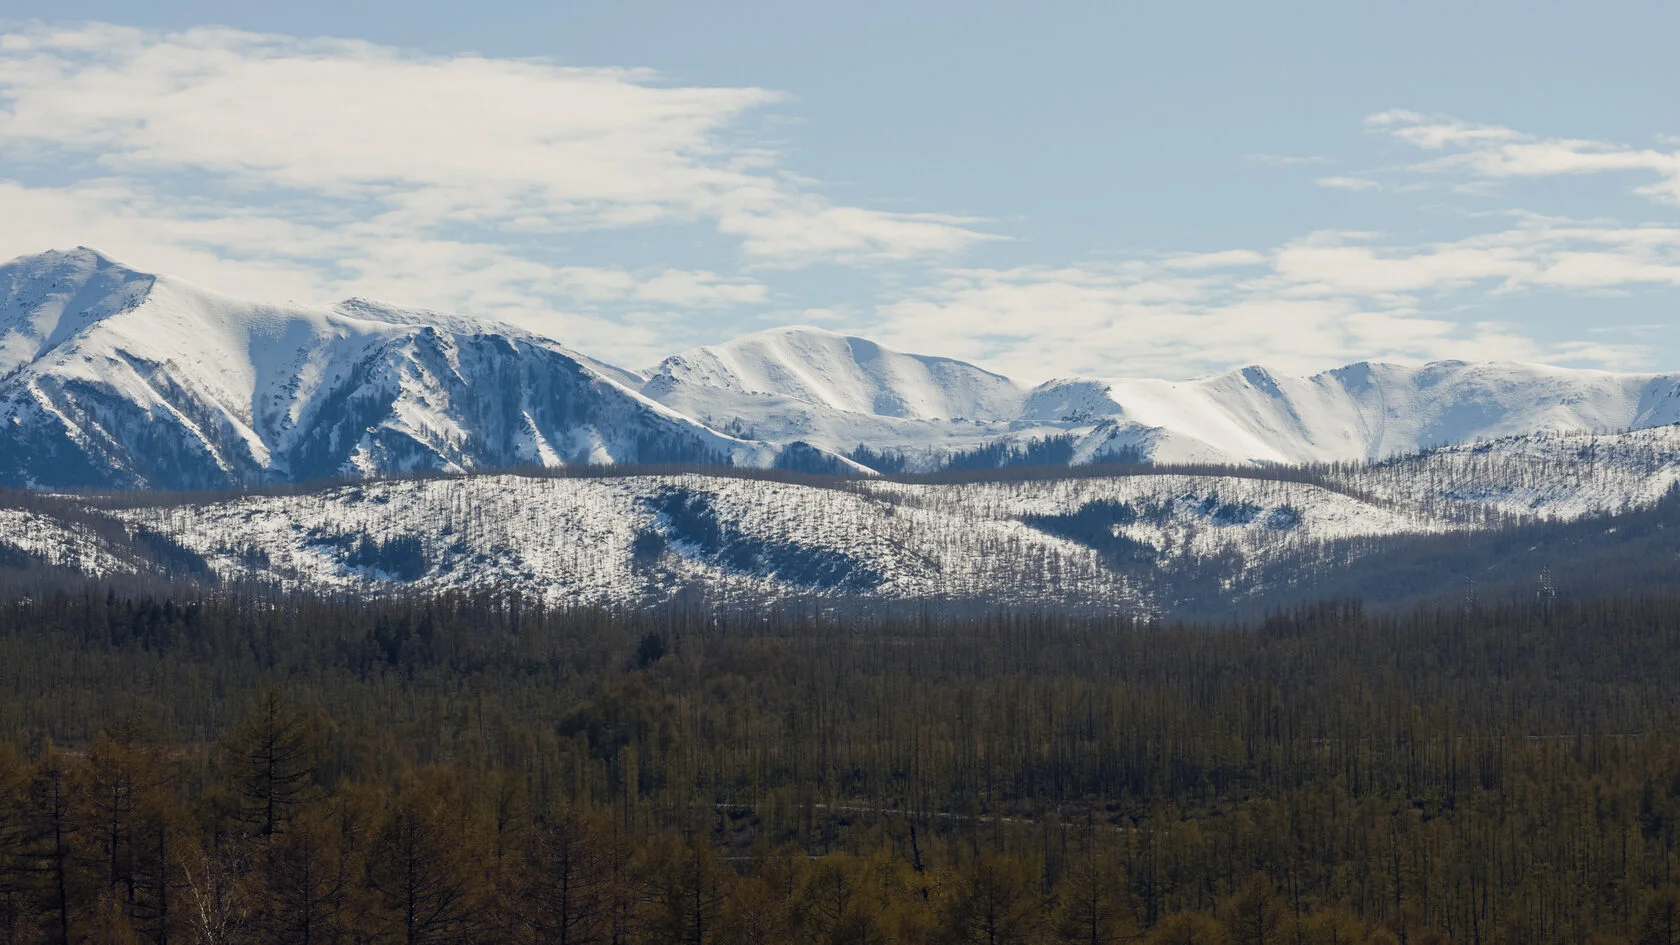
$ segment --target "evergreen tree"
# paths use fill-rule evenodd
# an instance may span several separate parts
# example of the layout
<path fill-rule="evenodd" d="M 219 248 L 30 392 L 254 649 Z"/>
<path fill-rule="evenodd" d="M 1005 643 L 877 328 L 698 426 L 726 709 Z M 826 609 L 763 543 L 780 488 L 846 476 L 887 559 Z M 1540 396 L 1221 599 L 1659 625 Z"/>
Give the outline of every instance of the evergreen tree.
<path fill-rule="evenodd" d="M 1146 940 L 1149 945 L 1227 945 L 1228 939 L 1220 923 L 1210 916 L 1192 912 L 1182 912 L 1170 915 L 1148 933 Z"/>
<path fill-rule="evenodd" d="M 1279 941 L 1279 931 L 1285 917 L 1284 905 L 1278 899 L 1274 883 L 1263 874 L 1254 872 L 1225 906 L 1225 923 L 1232 945 L 1273 945 Z"/>
<path fill-rule="evenodd" d="M 697 836 L 685 840 L 672 836 L 667 836 L 651 849 L 653 861 L 658 865 L 654 884 L 649 931 L 655 940 L 670 942 L 674 945 L 706 945 L 717 941 L 717 930 L 730 887 L 730 876 L 718 860 L 716 853 L 705 837 Z"/>
<path fill-rule="evenodd" d="M 29 869 L 28 851 L 32 830 L 28 809 L 30 775 L 17 751 L 8 743 L 0 742 L 0 943 L 11 945 L 23 941 L 32 918 L 31 895 L 34 888 Z"/>
<path fill-rule="evenodd" d="M 1665 886 L 1650 896 L 1639 923 L 1637 945 L 1680 945 L 1680 888 Z"/>
<path fill-rule="evenodd" d="M 73 940 L 73 919 L 79 918 L 78 902 L 92 904 L 87 896 L 78 870 L 74 845 L 78 828 L 74 808 L 77 798 L 75 781 L 77 772 L 70 769 L 65 758 L 54 752 L 38 767 L 30 788 L 28 802 L 32 822 L 24 854 L 25 872 L 32 875 L 38 896 L 36 922 L 53 945 L 69 945 Z"/>

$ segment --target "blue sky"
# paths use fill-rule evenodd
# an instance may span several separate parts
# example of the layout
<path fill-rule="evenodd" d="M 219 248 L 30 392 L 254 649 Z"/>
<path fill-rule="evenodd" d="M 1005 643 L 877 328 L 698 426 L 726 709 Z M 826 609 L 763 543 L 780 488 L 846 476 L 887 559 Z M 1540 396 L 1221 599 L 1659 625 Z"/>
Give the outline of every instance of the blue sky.
<path fill-rule="evenodd" d="M 0 51 L 0 256 L 80 243 L 240 295 L 318 301 L 356 294 L 516 321 L 613 361 L 640 367 L 673 350 L 780 324 L 806 323 L 868 335 L 903 349 L 964 357 L 1030 381 L 1065 374 L 1192 376 L 1252 362 L 1303 372 L 1360 359 L 1509 358 L 1618 369 L 1680 369 L 1674 326 L 1680 275 L 1680 58 L 1671 55 L 1680 9 L 1668 4 L 1098 4 L 854 3 L 850 4 L 144 3 L 8 0 Z"/>

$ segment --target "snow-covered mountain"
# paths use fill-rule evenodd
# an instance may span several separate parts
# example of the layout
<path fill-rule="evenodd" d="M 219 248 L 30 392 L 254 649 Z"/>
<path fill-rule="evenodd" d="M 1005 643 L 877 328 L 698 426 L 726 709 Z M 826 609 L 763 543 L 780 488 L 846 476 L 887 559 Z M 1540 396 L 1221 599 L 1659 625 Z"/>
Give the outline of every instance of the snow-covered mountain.
<path fill-rule="evenodd" d="M 720 345 L 700 348 L 674 355 L 647 371 L 641 393 L 723 431 L 778 443 L 800 442 L 843 455 L 861 446 L 910 455 L 922 469 L 936 465 L 939 456 L 1021 433 L 1018 424 L 1027 393 L 1012 380 L 958 360 L 900 353 L 868 340 L 816 328 L 796 327 L 767 330 Z M 1041 431 L 1044 436 L 1061 432 L 1056 426 Z"/>
<path fill-rule="evenodd" d="M 766 462 L 765 447 L 721 435 L 636 393 L 604 367 L 547 339 L 497 323 L 353 300 L 330 306 L 267 305 L 234 299 L 181 280 L 134 271 L 90 249 L 21 258 L 0 268 L 0 482 L 33 486 L 199 488 L 427 470 L 458 470 L 586 463 Z"/>
<path fill-rule="evenodd" d="M 25 257 L 0 267 L 0 484 L 39 487 L 207 488 L 413 472 L 591 464 L 723 464 L 856 472 L 936 469 L 954 463 L 1147 461 L 1164 464 L 1283 464 L 1376 460 L 1509 435 L 1647 429 L 1680 421 L 1680 375 L 1602 373 L 1514 363 L 1355 364 L 1306 378 L 1251 367 L 1194 381 L 1064 378 L 1031 389 L 965 362 L 893 351 L 867 340 L 812 328 L 777 329 L 678 354 L 646 372 L 623 371 L 527 331 L 483 320 L 354 300 L 321 307 L 241 301 L 172 277 L 141 273 L 88 249 Z"/>
<path fill-rule="evenodd" d="M 1610 432 L 1680 423 L 1680 374 L 1615 373 L 1509 362 L 1436 362 L 1419 367 L 1363 362 L 1306 377 L 1282 375 L 1256 365 L 1203 379 L 1179 382 L 1150 379 L 1059 379 L 1025 390 L 1010 380 L 961 362 L 893 352 L 869 341 L 808 327 L 764 331 L 727 344 L 675 355 L 647 374 L 642 393 L 719 429 L 780 443 L 798 440 L 841 454 L 860 446 L 906 455 L 910 468 L 933 469 L 949 455 L 999 441 L 1023 443 L 1060 435 L 1073 437 L 1072 461 L 1084 463 L 1120 458 L 1172 464 L 1290 464 L 1379 460 L 1437 447 L 1534 432 Z"/>
<path fill-rule="evenodd" d="M 1022 412 L 1025 392 L 1007 378 L 957 360 L 900 353 L 866 340 L 806 326 L 761 331 L 718 346 L 703 347 L 669 357 L 649 373 L 647 387 L 674 401 L 705 405 L 711 395 L 750 395 L 790 399 L 832 410 L 909 420 L 1012 420 Z"/>
<path fill-rule="evenodd" d="M 1023 419 L 1074 426 L 1096 423 L 1095 438 L 1145 445 L 1145 455 L 1159 462 L 1264 462 L 1294 464 L 1311 462 L 1376 460 L 1435 447 L 1540 431 L 1613 431 L 1646 428 L 1680 422 L 1680 374 L 1623 374 L 1507 362 L 1477 363 L 1446 361 L 1416 367 L 1364 362 L 1306 377 L 1283 376 L 1255 366 L 1204 379 L 1184 382 L 1136 379 L 1051 381 L 1030 392 Z"/>

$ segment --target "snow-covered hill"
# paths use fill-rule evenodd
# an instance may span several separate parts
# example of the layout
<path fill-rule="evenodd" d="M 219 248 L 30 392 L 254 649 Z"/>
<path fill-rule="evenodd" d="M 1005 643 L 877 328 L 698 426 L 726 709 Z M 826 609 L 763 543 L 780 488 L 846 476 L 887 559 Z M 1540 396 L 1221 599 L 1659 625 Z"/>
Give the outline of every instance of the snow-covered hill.
<path fill-rule="evenodd" d="M 1649 507 L 1680 486 L 1680 426 L 1670 425 L 1609 435 L 1573 432 L 1516 435 L 1469 445 L 1450 446 L 1372 464 L 1346 464 L 1324 474 L 1323 481 L 1376 501 L 1410 509 L 1430 518 L 1463 522 L 1518 521 L 1569 521 L 1585 516 Z"/>
<path fill-rule="evenodd" d="M 177 279 L 136 272 L 90 249 L 18 259 L 0 268 L 0 482 L 47 487 L 93 486 L 198 488 L 413 471 L 618 462 L 765 462 L 765 447 L 724 436 L 641 396 L 591 361 L 547 339 L 496 323 L 353 300 L 330 306 L 268 305 L 237 300 Z"/>
<path fill-rule="evenodd" d="M 1007 378 L 960 361 L 897 352 L 865 339 L 814 328 L 783 328 L 756 333 L 722 345 L 700 348 L 669 357 L 648 372 L 641 393 L 716 428 L 740 436 L 778 443 L 800 442 L 843 455 L 861 446 L 908 457 L 915 468 L 934 468 L 941 457 L 995 441 L 1027 435 L 1018 421 L 1026 392 Z M 1037 433 L 1051 436 L 1064 431 L 1052 423 Z"/>
<path fill-rule="evenodd" d="M 108 577 L 113 575 L 133 573 L 144 568 L 146 564 L 123 552 L 122 544 L 80 522 L 42 510 L 19 508 L 0 508 L 0 566 L 21 567 L 32 564 L 63 568 L 89 575 Z"/>
<path fill-rule="evenodd" d="M 251 498 L 188 508 L 142 508 L 123 513 L 131 521 L 161 528 L 229 574 L 269 573 L 297 586 L 332 589 L 398 583 L 422 589 L 514 589 L 558 603 L 621 604 L 663 600 L 686 586 L 723 599 L 816 595 L 892 599 L 976 598 L 999 588 L 1011 596 L 1050 599 L 1076 587 L 1042 583 L 1042 562 L 1052 561 L 1077 581 L 1079 594 L 1125 594 L 1121 580 L 1105 571 L 1093 552 L 1004 520 L 984 521 L 934 509 L 914 509 L 868 494 L 773 481 L 697 476 L 559 479 L 499 476 L 444 480 L 380 482 L 305 496 Z"/>
<path fill-rule="evenodd" d="M 194 505 L 145 506 L 118 511 L 124 521 L 156 530 L 206 558 L 214 569 L 229 577 L 268 577 L 305 589 L 513 589 L 560 604 L 649 604 L 690 588 L 724 600 L 780 599 L 811 596 L 849 599 L 1050 603 L 1147 610 L 1158 568 L 1220 555 L 1248 556 L 1257 564 L 1345 537 L 1428 534 L 1464 526 L 1435 522 L 1307 483 L 1171 476 L 1067 479 L 1057 482 L 924 486 L 875 483 L 825 487 L 766 479 L 684 475 L 583 478 L 482 477 L 374 482 L 297 496 L 261 496 Z"/>
<path fill-rule="evenodd" d="M 379 480 L 292 494 L 255 494 L 225 498 L 38 499 L 9 510 L 0 494 L 0 568 L 19 556 L 95 573 L 143 569 L 148 555 L 233 579 L 257 579 L 317 591 L 513 590 L 558 604 L 641 605 L 697 593 L 718 601 L 757 601 L 812 597 L 845 600 L 1048 604 L 1163 612 L 1187 603 L 1202 609 L 1273 598 L 1397 548 L 1452 535 L 1446 554 L 1511 526 L 1577 522 L 1605 541 L 1616 532 L 1587 517 L 1652 510 L 1680 484 L 1680 426 L 1608 435 L 1534 433 L 1373 464 L 1353 463 L 1327 468 L 1267 468 L 1216 474 L 1059 475 L 944 484 L 873 479 L 807 481 L 769 473 L 555 476 L 495 475 Z M 1646 525 L 1657 555 L 1644 570 L 1675 562 L 1680 530 Z M 1463 581 L 1458 565 L 1445 565 L 1418 586 Z"/>

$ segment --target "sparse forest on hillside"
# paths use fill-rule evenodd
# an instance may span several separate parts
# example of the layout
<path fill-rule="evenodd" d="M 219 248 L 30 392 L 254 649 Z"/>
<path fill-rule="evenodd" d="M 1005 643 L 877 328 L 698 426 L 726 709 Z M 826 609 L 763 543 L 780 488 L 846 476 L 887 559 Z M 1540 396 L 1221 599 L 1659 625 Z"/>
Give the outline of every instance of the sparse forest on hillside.
<path fill-rule="evenodd" d="M 897 607 L 938 600 L 945 611 L 1005 606 L 1226 619 L 1236 607 L 1246 619 L 1303 599 L 1360 599 L 1379 606 L 1456 595 L 1467 577 L 1499 599 L 1528 596 L 1548 566 L 1568 594 L 1628 593 L 1670 587 L 1678 573 L 1664 530 L 1680 522 L 1675 427 L 1606 436 L 1537 434 L 1374 463 L 1285 467 L 1107 465 L 995 467 L 887 477 L 696 467 L 522 469 L 494 475 L 422 476 L 209 493 L 56 495 L 0 490 L 0 567 L 63 567 L 104 579 L 120 574 L 185 577 L 206 585 L 254 582 L 313 592 L 374 595 L 494 591 L 540 597 L 550 608 L 660 606 L 701 597 L 737 606 L 817 599 Z"/>
<path fill-rule="evenodd" d="M 552 611 L 512 598 L 468 597 L 345 603 L 253 593 L 13 586 L 0 619 L 0 942 L 1110 943 L 1672 943 L 1680 929 L 1680 601 L 1667 596 L 1482 604 L 1381 615 L 1350 605 L 1305 606 L 1240 630 L 1003 613 L 981 618 L 824 619 L 819 615 Z"/>

